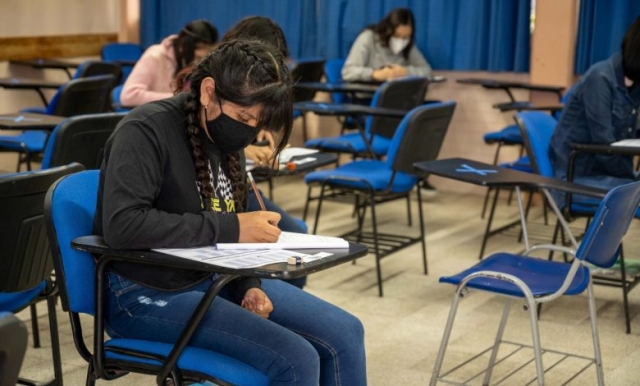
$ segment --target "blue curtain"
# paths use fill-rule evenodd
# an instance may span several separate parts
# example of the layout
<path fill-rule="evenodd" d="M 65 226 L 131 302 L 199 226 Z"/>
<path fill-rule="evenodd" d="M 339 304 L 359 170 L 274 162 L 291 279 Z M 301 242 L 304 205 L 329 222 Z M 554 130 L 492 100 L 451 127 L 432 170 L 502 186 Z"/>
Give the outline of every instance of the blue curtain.
<path fill-rule="evenodd" d="M 593 63 L 606 59 L 619 50 L 622 39 L 627 29 L 640 14 L 640 0 L 580 0 L 580 7 L 578 37 L 576 46 L 575 69 L 575 74 L 583 74 Z"/>
<path fill-rule="evenodd" d="M 416 42 L 418 47 L 435 69 L 507 71 L 528 71 L 530 46 L 530 0 L 293 0 L 234 0 L 230 2 L 195 0 L 141 0 L 141 43 L 146 46 L 156 43 L 166 36 L 180 30 L 183 25 L 196 18 L 206 18 L 217 27 L 221 35 L 239 19 L 250 14 L 270 17 L 283 28 L 293 57 L 345 58 L 356 36 L 368 25 L 376 23 L 395 7 L 410 7 L 416 16 Z"/>

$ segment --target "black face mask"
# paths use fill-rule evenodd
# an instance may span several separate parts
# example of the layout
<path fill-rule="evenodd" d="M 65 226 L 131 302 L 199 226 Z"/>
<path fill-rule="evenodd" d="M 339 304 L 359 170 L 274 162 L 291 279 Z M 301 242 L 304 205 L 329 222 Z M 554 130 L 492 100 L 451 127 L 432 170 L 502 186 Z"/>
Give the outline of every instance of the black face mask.
<path fill-rule="evenodd" d="M 259 129 L 238 121 L 224 114 L 220 105 L 220 115 L 215 119 L 206 122 L 207 129 L 210 136 L 213 141 L 220 149 L 224 153 L 230 153 L 237 152 L 243 149 L 253 142 L 257 136 Z"/>

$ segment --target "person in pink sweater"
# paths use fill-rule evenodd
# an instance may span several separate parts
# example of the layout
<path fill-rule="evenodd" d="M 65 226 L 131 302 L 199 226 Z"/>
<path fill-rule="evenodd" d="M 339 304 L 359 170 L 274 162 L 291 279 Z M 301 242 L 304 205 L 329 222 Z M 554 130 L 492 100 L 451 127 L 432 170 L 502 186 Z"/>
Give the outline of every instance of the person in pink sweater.
<path fill-rule="evenodd" d="M 218 30 L 206 20 L 200 19 L 191 22 L 184 26 L 179 34 L 166 37 L 160 44 L 153 45 L 148 48 L 134 67 L 131 73 L 124 84 L 120 97 L 120 101 L 123 106 L 137 106 L 156 100 L 168 98 L 173 96 L 173 82 L 176 74 L 184 68 L 196 62 L 210 52 L 218 39 Z"/>

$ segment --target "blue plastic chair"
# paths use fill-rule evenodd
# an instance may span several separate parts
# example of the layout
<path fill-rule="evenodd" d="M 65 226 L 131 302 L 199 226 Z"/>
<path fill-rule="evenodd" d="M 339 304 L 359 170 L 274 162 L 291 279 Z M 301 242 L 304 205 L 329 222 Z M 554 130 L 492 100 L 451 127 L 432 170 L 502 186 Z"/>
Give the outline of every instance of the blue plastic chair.
<path fill-rule="evenodd" d="M 13 386 L 17 383 L 20 370 L 27 347 L 27 330 L 24 324 L 16 317 L 12 313 L 6 312 L 0 312 L 0 359 L 0 386 Z"/>
<path fill-rule="evenodd" d="M 342 81 L 341 71 L 346 59 L 339 58 L 337 59 L 329 59 L 325 62 L 324 71 L 325 76 L 327 83 L 341 83 Z M 331 95 L 332 102 L 338 104 L 347 102 L 347 98 L 345 93 L 337 92 L 332 92 Z"/>
<path fill-rule="evenodd" d="M 101 57 L 103 61 L 116 63 L 120 65 L 123 74 L 120 84 L 124 83 L 133 69 L 135 62 L 139 60 L 143 53 L 143 49 L 140 45 L 132 43 L 106 43 L 101 50 Z"/>
<path fill-rule="evenodd" d="M 114 77 L 110 75 L 101 75 L 84 78 L 74 79 L 62 86 L 55 104 L 51 103 L 47 108 L 51 108 L 53 115 L 68 117 L 77 115 L 106 112 L 110 110 L 109 93 L 113 87 Z M 0 136 L 0 151 L 19 152 L 17 171 L 20 171 L 20 166 L 25 162 L 27 170 L 31 170 L 31 162 L 39 156 L 43 151 L 49 135 L 47 131 L 29 130 L 17 135 L 8 135 Z"/>
<path fill-rule="evenodd" d="M 536 173 L 546 177 L 554 178 L 553 170 L 548 153 L 551 140 L 557 121 L 548 114 L 541 112 L 533 111 L 517 113 L 515 119 L 522 133 L 526 148 Z M 568 198 L 559 193 L 554 193 L 553 198 L 557 206 L 568 214 L 568 217 L 593 217 L 601 201 L 600 199 L 581 196 L 573 196 L 568 203 Z M 626 330 L 630 334 L 630 317 L 628 299 L 628 293 L 631 287 L 627 280 L 618 280 L 614 278 L 596 278 L 595 284 L 600 284 L 618 286 L 622 288 Z M 552 242 L 556 242 L 560 227 L 557 223 Z M 624 253 L 621 253 L 619 265 L 624 268 Z M 635 218 L 640 218 L 640 208 L 635 211 Z M 627 274 L 622 270 L 623 275 Z"/>
<path fill-rule="evenodd" d="M 498 253 L 491 256 L 472 267 L 452 276 L 441 277 L 439 282 L 457 285 L 430 384 L 435 385 L 441 378 L 441 368 L 460 299 L 467 290 L 476 290 L 506 297 L 506 303 L 494 345 L 489 349 L 491 353 L 488 366 L 484 372 L 483 384 L 489 385 L 500 345 L 506 342 L 502 339 L 509 313 L 510 305 L 513 298 L 524 300 L 529 314 L 533 339 L 533 345 L 538 385 L 544 385 L 544 371 L 538 324 L 538 316 L 537 305 L 552 301 L 564 295 L 577 295 L 587 292 L 587 296 L 594 348 L 594 357 L 590 358 L 568 353 L 561 353 L 568 356 L 586 359 L 596 366 L 598 384 L 603 386 L 604 380 L 596 319 L 596 310 L 591 275 L 587 263 L 603 268 L 609 268 L 614 264 L 620 252 L 621 239 L 626 233 L 640 202 L 640 183 L 634 183 L 613 188 L 601 202 L 580 245 L 575 253 L 567 248 L 551 245 L 541 245 L 532 247 L 523 254 Z M 542 249 L 560 250 L 564 252 L 570 252 L 576 257 L 571 264 L 529 257 L 530 252 Z"/>
<path fill-rule="evenodd" d="M 2 232 L 0 232 L 0 245 L 2 245 L 2 259 L 0 259 L 0 312 L 9 312 L 16 313 L 43 300 L 47 301 L 54 373 L 56 384 L 62 385 L 62 372 L 55 305 L 57 290 L 51 279 L 53 268 L 43 217 L 44 211 L 44 197 L 50 186 L 59 178 L 65 175 L 82 170 L 81 165 L 77 164 L 46 170 L 0 175 L 0 213 L 2 213 Z M 32 307 L 32 329 L 34 346 L 39 347 L 39 335 L 37 318 Z M 23 384 L 36 384 L 30 381 L 23 380 Z M 0 381 L 3 375 L 0 371 Z M 0 351 L 4 348 L 0 344 Z"/>
<path fill-rule="evenodd" d="M 60 297 L 63 309 L 69 313 L 75 345 L 82 357 L 89 363 L 86 385 L 94 385 L 96 379 L 110 380 L 121 376 L 123 372 L 133 372 L 149 374 L 156 374 L 162 362 L 173 348 L 173 344 L 125 338 L 94 339 L 93 353 L 89 351 L 84 342 L 80 315 L 84 314 L 93 316 L 98 305 L 95 301 L 96 272 L 94 258 L 90 253 L 74 250 L 71 246 L 71 241 L 78 237 L 92 234 L 93 222 L 97 199 L 99 170 L 89 170 L 60 179 L 49 191 L 45 201 L 45 218 L 55 266 L 57 282 L 60 289 Z M 187 346 L 179 358 L 176 369 L 172 372 L 174 384 L 182 384 L 182 381 L 200 382 L 206 380 L 219 384 L 250 385 L 267 385 L 269 381 L 268 377 L 252 367 L 234 358 L 213 351 Z M 104 322 L 94 319 L 93 327 L 94 337 L 104 337 Z"/>
<path fill-rule="evenodd" d="M 303 217 L 305 219 L 312 196 L 312 188 L 319 185 L 321 189 L 318 202 L 313 233 L 317 231 L 322 204 L 325 197 L 343 197 L 347 195 L 355 195 L 355 211 L 357 215 L 357 229 L 342 236 L 352 241 L 367 244 L 375 253 L 379 296 L 383 294 L 380 260 L 387 255 L 418 242 L 422 242 L 422 255 L 425 275 L 427 272 L 426 242 L 425 238 L 419 181 L 421 177 L 413 166 L 417 162 L 436 159 L 449 126 L 456 104 L 451 101 L 420 106 L 408 112 L 399 125 L 390 143 L 387 160 L 374 160 L 370 159 L 356 160 L 331 170 L 324 170 L 308 173 L 305 177 L 305 181 L 309 186 Z M 418 190 L 418 201 L 420 225 L 420 236 L 392 235 L 380 233 L 377 229 L 376 204 L 408 197 L 416 185 Z M 362 230 L 366 208 L 370 207 L 372 222 L 372 233 Z M 408 210 L 410 216 L 410 206 Z"/>
<path fill-rule="evenodd" d="M 390 147 L 392 138 L 400 120 L 399 118 L 377 117 L 367 116 L 364 130 L 373 154 L 369 154 L 369 149 L 360 132 L 344 134 L 336 137 L 310 139 L 305 142 L 305 146 L 327 152 L 348 153 L 355 157 L 380 158 L 386 155 Z M 423 77 L 404 77 L 385 82 L 376 91 L 371 102 L 371 107 L 382 107 L 399 109 L 409 111 L 422 103 L 427 90 L 428 80 Z"/>

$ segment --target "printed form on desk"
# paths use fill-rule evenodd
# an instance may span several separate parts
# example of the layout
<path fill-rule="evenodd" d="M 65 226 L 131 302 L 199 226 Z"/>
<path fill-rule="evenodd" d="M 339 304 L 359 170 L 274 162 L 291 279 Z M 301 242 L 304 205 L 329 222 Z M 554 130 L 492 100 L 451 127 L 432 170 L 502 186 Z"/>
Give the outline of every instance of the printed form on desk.
<path fill-rule="evenodd" d="M 277 263 L 287 262 L 289 257 L 300 257 L 303 263 L 309 262 L 330 256 L 333 254 L 324 252 L 313 255 L 305 254 L 297 252 L 285 250 L 269 249 L 249 250 L 245 249 L 239 250 L 220 250 L 213 246 L 206 247 L 186 248 L 160 249 L 152 249 L 155 251 L 187 259 L 201 262 L 212 265 L 236 269 L 249 268 L 267 265 Z"/>
<path fill-rule="evenodd" d="M 282 232 L 277 242 L 273 243 L 220 243 L 212 246 L 189 248 L 153 249 L 155 251 L 192 260 L 203 262 L 208 264 L 237 269 L 255 267 L 277 263 L 287 262 L 289 257 L 301 257 L 301 263 L 305 263 L 331 256 L 331 252 L 321 252 L 313 255 L 287 250 L 291 249 L 349 249 L 349 242 L 342 238 L 286 232 Z"/>

